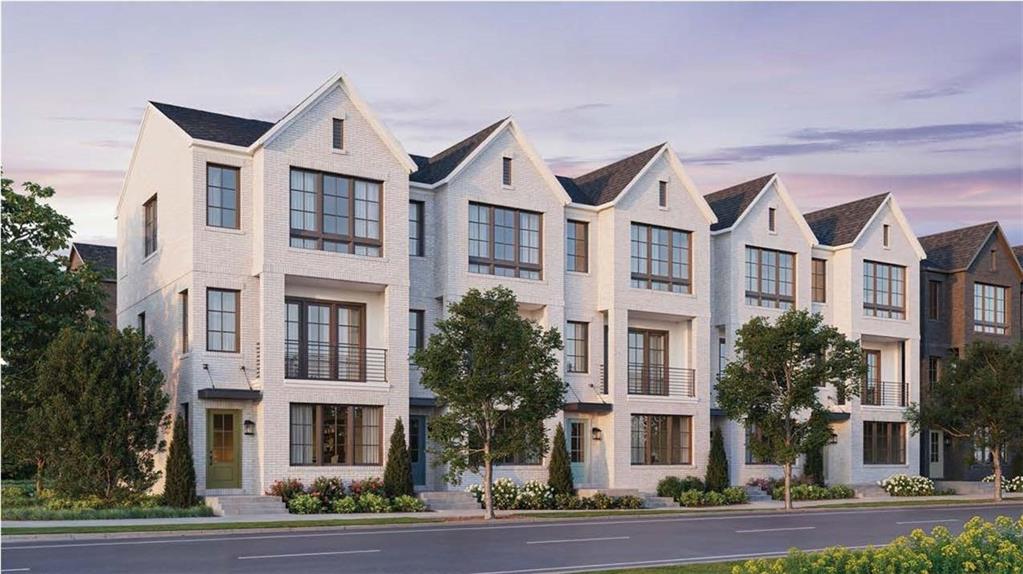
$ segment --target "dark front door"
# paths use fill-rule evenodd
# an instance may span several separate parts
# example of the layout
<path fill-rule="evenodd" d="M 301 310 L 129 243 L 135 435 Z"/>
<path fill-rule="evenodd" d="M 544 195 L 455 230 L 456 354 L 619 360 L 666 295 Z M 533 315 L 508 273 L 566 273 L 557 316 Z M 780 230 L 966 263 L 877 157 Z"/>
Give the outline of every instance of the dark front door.
<path fill-rule="evenodd" d="M 241 410 L 207 409 L 207 451 L 208 449 L 206 488 L 211 489 L 241 488 Z"/>
<path fill-rule="evenodd" d="M 409 435 L 409 451 L 412 469 L 413 483 L 416 486 L 422 486 L 426 484 L 426 417 L 417 415 L 410 416 Z"/>

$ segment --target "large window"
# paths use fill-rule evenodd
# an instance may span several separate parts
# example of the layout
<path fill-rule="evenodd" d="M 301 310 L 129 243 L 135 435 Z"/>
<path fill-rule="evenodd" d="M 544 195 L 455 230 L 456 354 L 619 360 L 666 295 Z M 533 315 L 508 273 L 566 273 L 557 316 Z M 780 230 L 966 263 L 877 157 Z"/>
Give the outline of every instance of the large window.
<path fill-rule="evenodd" d="M 692 417 L 672 415 L 647 415 L 633 414 L 631 418 L 631 465 L 687 465 L 692 463 Z"/>
<path fill-rule="evenodd" d="M 239 333 L 240 319 L 239 306 L 240 292 L 235 290 L 215 289 L 211 288 L 207 290 L 207 351 L 234 352 L 239 352 Z"/>
<path fill-rule="evenodd" d="M 424 245 L 425 240 L 424 227 L 424 202 L 413 200 L 409 202 L 409 256 L 423 256 L 425 252 Z"/>
<path fill-rule="evenodd" d="M 865 421 L 863 425 L 863 464 L 885 464 L 890 465 L 905 464 L 905 423 L 889 422 Z"/>
<path fill-rule="evenodd" d="M 381 233 L 381 183 L 345 176 L 292 168 L 290 178 L 290 246 L 295 247 L 356 254 L 370 256 L 380 256 L 382 248 Z"/>
<path fill-rule="evenodd" d="M 232 228 L 237 229 L 239 225 L 238 213 L 239 209 L 239 168 L 212 164 L 207 164 L 207 225 L 213 227 Z"/>
<path fill-rule="evenodd" d="M 311 300 L 287 299 L 286 303 L 285 376 L 289 378 L 353 381 L 384 380 L 385 352 L 379 349 L 369 350 L 365 347 L 365 306 L 360 303 L 348 303 Z"/>
<path fill-rule="evenodd" d="M 144 255 L 148 256 L 156 251 L 157 247 L 157 196 L 155 195 L 144 204 Z"/>
<path fill-rule="evenodd" d="M 408 353 L 411 361 L 411 357 L 419 350 L 423 348 L 425 336 L 424 329 L 424 311 L 413 309 L 409 311 L 409 339 L 408 343 L 409 347 Z"/>
<path fill-rule="evenodd" d="M 1007 330 L 1006 298 L 1007 288 L 998 286 L 980 283 L 974 283 L 974 305 L 973 328 L 975 332 L 997 334 L 1005 334 Z"/>
<path fill-rule="evenodd" d="M 382 458 L 382 407 L 374 406 L 320 404 L 301 404 L 291 403 L 290 408 L 290 465 L 380 465 Z"/>
<path fill-rule="evenodd" d="M 691 290 L 691 252 L 690 248 L 691 232 L 642 224 L 631 223 L 631 287 L 690 294 Z"/>
<path fill-rule="evenodd" d="M 541 214 L 533 212 L 474 203 L 469 204 L 469 272 L 540 280 L 542 271 L 541 254 Z"/>
<path fill-rule="evenodd" d="M 864 261 L 863 280 L 863 305 L 865 315 L 875 317 L 901 319 L 905 319 L 905 267 L 870 261 Z"/>
<path fill-rule="evenodd" d="M 784 309 L 791 309 L 795 302 L 795 255 L 791 253 L 755 247 L 746 246 L 746 304 L 757 306 Z"/>
<path fill-rule="evenodd" d="M 588 323 L 569 321 L 566 325 L 565 348 L 565 355 L 566 365 L 568 372 L 584 373 L 588 371 Z"/>
<path fill-rule="evenodd" d="M 588 271 L 588 223 L 578 221 L 568 220 L 566 223 L 566 265 L 568 271 L 580 272 L 584 273 Z"/>
<path fill-rule="evenodd" d="M 826 288 L 826 260 L 813 258 L 812 261 L 812 301 L 816 303 L 825 303 L 827 299 Z"/>

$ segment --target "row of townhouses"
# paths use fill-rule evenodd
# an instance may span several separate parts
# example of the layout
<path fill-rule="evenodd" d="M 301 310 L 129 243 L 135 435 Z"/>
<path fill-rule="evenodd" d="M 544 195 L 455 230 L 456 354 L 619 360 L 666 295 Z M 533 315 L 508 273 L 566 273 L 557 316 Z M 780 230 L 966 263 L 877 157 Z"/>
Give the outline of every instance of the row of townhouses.
<path fill-rule="evenodd" d="M 775 317 L 790 307 L 813 309 L 863 346 L 868 373 L 861 396 L 842 402 L 828 396 L 836 442 L 826 449 L 826 474 L 830 482 L 869 483 L 896 472 L 942 472 L 943 437 L 921 439 L 910 434 L 902 408 L 920 399 L 922 370 L 933 376 L 931 359 L 967 342 L 951 335 L 921 342 L 922 311 L 938 305 L 937 322 L 975 337 L 1018 337 L 1021 270 L 996 223 L 983 232 L 973 256 L 997 257 L 986 283 L 973 283 L 969 250 L 953 237 L 947 256 L 922 269 L 927 254 L 892 195 L 886 193 L 804 215 L 776 174 L 703 196 L 668 144 L 661 144 L 576 178 L 555 176 L 513 119 L 504 119 L 429 157 L 407 154 L 343 75 L 333 77 L 275 124 L 153 102 L 147 105 L 117 208 L 117 325 L 142 327 L 155 341 L 154 357 L 167 376 L 169 393 L 189 424 L 199 488 L 205 494 L 259 494 L 277 478 L 338 475 L 348 479 L 382 475 L 388 434 L 399 417 L 406 421 L 416 486 L 426 491 L 446 488 L 427 448 L 427 427 L 437 405 L 408 356 L 426 341 L 436 320 L 470 288 L 510 287 L 516 294 L 522 315 L 563 332 L 567 404 L 551 426 L 564 423 L 577 486 L 651 491 L 663 475 L 704 475 L 712 431 L 724 432 L 733 484 L 780 471 L 746 451 L 755 434 L 724 418 L 714 403 L 714 380 L 731 355 L 735 330 L 753 316 Z M 546 479 L 545 460 L 513 457 L 499 465 L 498 477 Z M 957 326 L 943 306 L 981 310 Z"/>

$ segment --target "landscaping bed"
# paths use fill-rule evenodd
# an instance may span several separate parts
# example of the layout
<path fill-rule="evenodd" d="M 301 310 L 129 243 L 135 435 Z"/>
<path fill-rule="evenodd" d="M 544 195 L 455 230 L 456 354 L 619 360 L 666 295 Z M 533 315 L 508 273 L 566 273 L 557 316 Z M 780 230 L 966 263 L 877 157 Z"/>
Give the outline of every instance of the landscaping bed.
<path fill-rule="evenodd" d="M 794 478 L 790 488 L 790 496 L 793 501 L 808 501 L 831 500 L 850 499 L 855 497 L 855 492 L 850 486 L 839 484 L 828 486 L 822 486 L 800 477 Z M 784 500 L 784 479 L 769 478 L 751 479 L 747 485 L 757 487 L 769 493 L 773 500 Z"/>
<path fill-rule="evenodd" d="M 414 512 L 427 512 L 426 504 L 418 498 L 408 495 L 387 497 L 382 479 L 374 478 L 351 481 L 347 486 L 339 477 L 317 477 L 310 486 L 306 487 L 300 480 L 292 478 L 277 481 L 266 491 L 267 495 L 280 497 L 292 514 L 312 514 L 329 513 L 340 514 L 363 513 Z"/>
<path fill-rule="evenodd" d="M 744 504 L 748 503 L 748 495 L 743 487 L 726 487 L 719 489 L 708 488 L 700 478 L 690 476 L 683 478 L 668 476 L 660 480 L 656 488 L 658 496 L 671 498 L 684 507 L 705 507 Z"/>
<path fill-rule="evenodd" d="M 0 519 L 14 521 L 41 520 L 82 520 L 105 519 L 146 518 L 169 518 L 213 516 L 212 509 L 204 505 L 198 505 L 187 508 L 165 506 L 161 496 L 147 495 L 128 495 L 115 500 L 104 500 L 95 496 L 74 499 L 60 496 L 45 488 L 42 495 L 37 495 L 32 484 L 28 482 L 5 481 L 2 490 L 2 509 L 0 509 Z"/>
<path fill-rule="evenodd" d="M 550 485 L 537 481 L 528 481 L 520 486 L 508 478 L 502 478 L 494 481 L 492 488 L 493 502 L 495 510 L 601 510 L 624 509 L 642 509 L 645 503 L 640 496 L 611 496 L 601 493 L 586 497 L 567 494 L 556 494 Z M 481 484 L 472 484 L 466 490 L 483 506 L 484 491 Z"/>

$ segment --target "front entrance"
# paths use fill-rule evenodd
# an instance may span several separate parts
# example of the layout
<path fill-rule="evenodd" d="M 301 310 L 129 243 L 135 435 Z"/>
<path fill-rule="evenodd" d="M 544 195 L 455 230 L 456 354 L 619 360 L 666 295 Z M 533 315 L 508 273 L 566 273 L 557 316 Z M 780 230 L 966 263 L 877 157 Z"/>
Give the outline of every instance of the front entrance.
<path fill-rule="evenodd" d="M 931 430 L 929 433 L 929 477 L 932 479 L 942 479 L 944 476 L 944 439 L 942 431 Z"/>
<path fill-rule="evenodd" d="M 571 466 L 571 470 L 573 477 L 573 482 L 577 485 L 588 485 L 587 468 L 586 462 L 588 457 L 587 446 L 587 421 L 582 419 L 568 419 L 567 445 Z"/>
<path fill-rule="evenodd" d="M 411 415 L 409 419 L 409 452 L 412 470 L 413 482 L 414 486 L 424 486 L 426 483 L 426 416 L 418 415 Z"/>
<path fill-rule="evenodd" d="M 241 410 L 207 409 L 207 435 L 208 463 L 206 477 L 206 489 L 218 489 L 241 488 Z"/>

